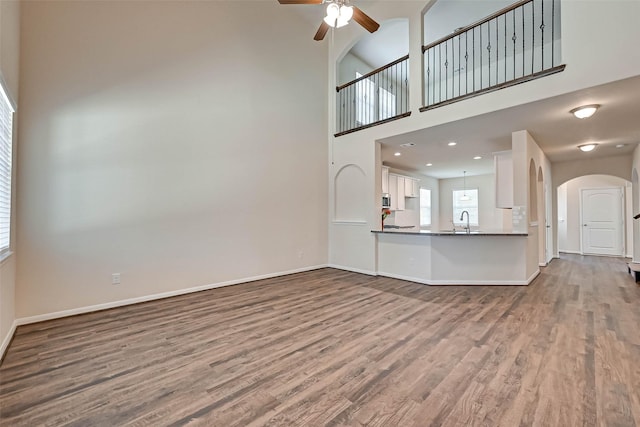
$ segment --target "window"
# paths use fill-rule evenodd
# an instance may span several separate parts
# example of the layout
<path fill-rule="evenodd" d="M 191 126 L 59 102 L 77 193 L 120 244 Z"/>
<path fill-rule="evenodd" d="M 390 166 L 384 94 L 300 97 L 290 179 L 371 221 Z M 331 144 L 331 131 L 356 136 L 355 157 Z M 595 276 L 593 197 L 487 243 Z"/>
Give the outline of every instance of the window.
<path fill-rule="evenodd" d="M 461 221 L 461 216 L 463 211 L 467 211 L 469 214 L 469 224 L 472 226 L 479 226 L 478 205 L 478 189 L 468 189 L 466 190 L 453 190 L 453 220 L 455 225 L 459 226 L 466 225 L 466 217 Z M 464 200 L 464 195 L 469 200 Z"/>
<path fill-rule="evenodd" d="M 420 188 L 420 226 L 422 227 L 431 226 L 431 190 L 422 188 Z"/>
<path fill-rule="evenodd" d="M 366 125 L 374 122 L 375 120 L 376 86 L 374 82 L 369 79 L 364 79 L 359 81 L 355 84 L 356 88 L 356 120 L 359 125 Z M 356 72 L 356 79 L 362 77 L 361 73 Z"/>
<path fill-rule="evenodd" d="M 378 120 L 384 120 L 388 118 L 394 117 L 396 114 L 396 96 L 390 92 L 383 88 L 379 88 L 379 103 Z"/>
<path fill-rule="evenodd" d="M 15 110 L 0 79 L 0 252 L 7 252 L 10 246 L 11 198 L 12 153 L 12 140 L 13 114 Z"/>

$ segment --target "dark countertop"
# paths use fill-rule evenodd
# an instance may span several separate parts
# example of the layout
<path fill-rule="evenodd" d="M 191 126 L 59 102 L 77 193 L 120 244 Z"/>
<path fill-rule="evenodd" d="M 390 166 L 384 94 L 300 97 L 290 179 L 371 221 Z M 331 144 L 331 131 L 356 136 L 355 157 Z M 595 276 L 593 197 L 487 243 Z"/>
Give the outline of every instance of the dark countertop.
<path fill-rule="evenodd" d="M 465 231 L 432 231 L 428 230 L 412 231 L 408 231 L 400 229 L 385 229 L 384 231 L 376 230 L 372 230 L 371 233 L 384 234 L 393 234 L 414 235 L 437 236 L 522 236 L 528 236 L 528 233 L 502 232 L 494 232 L 472 231 L 469 234 Z"/>

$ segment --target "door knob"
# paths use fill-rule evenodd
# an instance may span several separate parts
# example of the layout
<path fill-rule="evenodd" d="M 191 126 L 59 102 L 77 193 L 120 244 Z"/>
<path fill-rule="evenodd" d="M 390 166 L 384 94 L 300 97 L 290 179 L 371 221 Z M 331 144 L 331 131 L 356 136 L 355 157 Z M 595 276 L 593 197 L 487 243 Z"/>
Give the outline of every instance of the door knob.
<path fill-rule="evenodd" d="M 586 225 L 588 224 L 583 224 L 584 227 L 588 226 Z"/>

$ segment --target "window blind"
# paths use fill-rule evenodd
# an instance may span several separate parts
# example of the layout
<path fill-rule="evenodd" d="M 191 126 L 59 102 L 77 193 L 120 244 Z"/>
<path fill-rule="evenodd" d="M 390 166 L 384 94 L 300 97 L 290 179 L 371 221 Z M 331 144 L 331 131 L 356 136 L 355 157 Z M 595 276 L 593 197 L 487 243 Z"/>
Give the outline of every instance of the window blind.
<path fill-rule="evenodd" d="M 5 89 L 3 84 L 0 84 L 0 188 L 0 252 L 9 249 L 10 245 L 11 207 L 11 186 L 12 164 L 12 143 L 13 115 L 15 111 Z"/>

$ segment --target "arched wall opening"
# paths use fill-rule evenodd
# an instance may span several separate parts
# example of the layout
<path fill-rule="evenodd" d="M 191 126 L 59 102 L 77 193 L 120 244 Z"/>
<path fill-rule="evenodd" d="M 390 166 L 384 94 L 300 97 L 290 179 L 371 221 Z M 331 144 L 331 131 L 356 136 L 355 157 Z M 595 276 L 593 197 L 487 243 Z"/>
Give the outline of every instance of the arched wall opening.
<path fill-rule="evenodd" d="M 366 196 L 367 180 L 365 172 L 357 165 L 353 164 L 348 164 L 341 168 L 336 174 L 334 182 L 334 221 L 359 222 L 363 222 L 367 221 Z"/>
<path fill-rule="evenodd" d="M 546 221 L 546 201 L 544 187 L 544 175 L 541 167 L 538 168 L 536 187 L 537 203 L 538 233 L 538 257 L 540 266 L 545 266 L 547 262 L 546 246 L 547 248 L 546 231 L 548 225 Z"/>
<path fill-rule="evenodd" d="M 634 226 L 632 218 L 633 200 L 632 182 L 616 176 L 599 174 L 581 176 L 568 180 L 557 187 L 557 213 L 558 223 L 557 228 L 558 232 L 557 237 L 558 252 L 583 254 L 583 247 L 582 236 L 584 225 L 581 219 L 581 211 L 582 207 L 581 192 L 586 189 L 621 188 L 624 199 L 623 210 L 624 217 L 622 235 L 624 246 L 624 256 L 632 256 L 633 248 L 638 246 L 634 242 Z"/>
<path fill-rule="evenodd" d="M 632 172 L 632 216 L 640 214 L 640 191 L 638 171 L 634 168 Z M 640 219 L 632 219 L 632 231 L 633 235 L 632 240 L 633 244 L 632 253 L 632 258 L 633 262 L 640 262 Z"/>
<path fill-rule="evenodd" d="M 529 165 L 529 177 L 528 181 L 529 185 L 529 204 L 528 215 L 530 224 L 536 224 L 538 219 L 538 199 L 537 190 L 538 186 L 537 181 L 538 181 L 537 176 L 536 166 L 534 161 L 535 160 L 531 159 Z"/>

